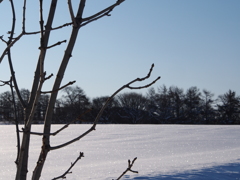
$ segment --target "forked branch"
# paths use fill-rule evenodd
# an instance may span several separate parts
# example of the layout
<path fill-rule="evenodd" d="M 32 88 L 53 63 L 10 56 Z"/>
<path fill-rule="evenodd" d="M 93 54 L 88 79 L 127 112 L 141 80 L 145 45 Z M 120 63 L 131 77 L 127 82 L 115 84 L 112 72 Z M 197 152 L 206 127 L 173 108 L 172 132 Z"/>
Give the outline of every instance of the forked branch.
<path fill-rule="evenodd" d="M 142 78 L 137 78 L 134 80 L 128 83 L 120 88 L 114 93 L 109 97 L 101 109 L 96 117 L 92 126 L 92 127 L 85 132 L 79 136 L 67 142 L 57 146 L 51 147 L 50 146 L 49 150 L 55 150 L 66 146 L 75 142 L 79 140 L 88 134 L 92 131 L 96 129 L 96 126 L 99 120 L 107 106 L 114 97 L 121 91 L 126 88 L 133 89 L 140 89 L 148 87 L 153 84 L 158 80 L 160 79 L 160 77 L 156 78 L 153 82 L 144 86 L 134 87 L 129 86 L 135 82 L 139 81 L 143 81 L 149 78 L 151 75 L 154 65 L 153 63 L 147 75 L 148 76 L 146 76 Z"/>
<path fill-rule="evenodd" d="M 120 88 L 114 93 L 110 96 L 100 111 L 95 119 L 92 129 L 93 128 L 94 130 L 103 112 L 111 100 L 121 91 L 126 88 L 133 89 L 141 89 L 146 88 L 157 82 L 160 78 L 160 76 L 155 79 L 155 80 L 148 84 L 144 86 L 132 87 L 130 85 L 136 82 L 143 81 L 149 78 L 151 75 L 154 65 L 153 63 L 147 75 L 148 76 L 146 76 L 142 78 L 137 78 L 134 80 L 130 82 L 125 85 L 124 85 Z"/>
<path fill-rule="evenodd" d="M 66 87 L 75 83 L 77 81 L 70 81 L 70 82 L 63 86 L 58 89 L 51 91 L 43 91 L 40 93 L 44 94 L 56 92 Z"/>
<path fill-rule="evenodd" d="M 100 16 L 105 15 L 109 15 L 110 12 L 117 6 L 124 2 L 126 0 L 117 0 L 116 3 L 115 3 L 112 5 L 93 15 L 86 18 L 84 18 L 83 17 L 82 22 L 91 21 L 93 19 L 95 19 L 99 17 Z"/>
<path fill-rule="evenodd" d="M 115 180 L 120 180 L 122 177 L 123 176 L 129 171 L 134 173 L 138 173 L 138 171 L 135 171 L 131 169 L 134 163 L 137 159 L 137 157 L 135 157 L 132 162 L 129 160 L 128 161 L 128 168 Z"/>
<path fill-rule="evenodd" d="M 21 33 L 20 35 L 15 38 L 14 39 L 9 45 L 8 43 L 8 45 L 3 52 L 0 58 L 0 63 L 1 63 L 4 57 L 13 45 L 25 34 Z"/>
<path fill-rule="evenodd" d="M 44 78 L 44 82 L 45 81 L 49 79 L 53 76 L 53 73 L 48 76 Z M 46 73 L 45 72 L 45 74 L 46 74 Z"/>
<path fill-rule="evenodd" d="M 7 41 L 3 39 L 3 34 L 1 37 L 0 35 L 0 40 L 4 41 L 3 42 L 7 44 Z"/>
<path fill-rule="evenodd" d="M 68 0 L 68 3 L 69 11 L 72 21 L 74 27 L 77 27 L 77 24 L 75 19 L 73 10 L 71 0 Z"/>
<path fill-rule="evenodd" d="M 110 12 L 117 6 L 124 2 L 126 0 L 117 0 L 116 3 L 115 3 L 112 5 L 93 15 L 86 18 L 84 18 L 80 21 L 82 22 L 80 26 L 81 27 L 82 27 L 88 24 L 101 18 L 105 16 L 110 16 Z"/>
<path fill-rule="evenodd" d="M 70 166 L 65 173 L 64 173 L 60 176 L 54 178 L 51 180 L 56 180 L 62 178 L 60 179 L 65 179 L 67 174 L 73 173 L 71 172 L 70 171 L 79 160 L 83 157 L 84 157 L 84 153 L 82 152 L 81 151 L 77 159 L 72 163 L 71 164 Z"/>
<path fill-rule="evenodd" d="M 7 81 L 4 81 L 0 80 L 1 83 L 4 83 L 2 84 L 0 84 L 0 86 L 2 86 L 9 85 L 10 87 L 10 84 L 11 80 Z"/>

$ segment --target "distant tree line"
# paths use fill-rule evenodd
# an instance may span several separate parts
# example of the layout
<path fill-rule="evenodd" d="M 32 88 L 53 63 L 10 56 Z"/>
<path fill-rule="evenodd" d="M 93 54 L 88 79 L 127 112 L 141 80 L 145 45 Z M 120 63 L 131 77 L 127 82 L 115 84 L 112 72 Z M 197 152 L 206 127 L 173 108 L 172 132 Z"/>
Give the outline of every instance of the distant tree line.
<path fill-rule="evenodd" d="M 217 99 L 214 99 L 214 94 L 207 90 L 200 91 L 197 87 L 191 87 L 184 92 L 184 90 L 175 86 L 167 87 L 164 85 L 156 89 L 152 88 L 148 89 L 148 92 L 144 95 L 134 92 L 120 94 L 114 98 L 104 112 L 99 123 L 140 124 L 240 124 L 240 98 L 234 91 L 230 90 L 224 94 L 217 97 Z M 76 86 L 66 87 L 62 92 L 62 97 L 58 99 L 55 107 L 53 119 L 53 123 L 88 123 L 92 122 L 108 97 L 107 96 L 97 97 L 90 99 L 80 87 Z M 14 111 L 12 95 L 9 90 L 0 94 L 0 121 L 14 122 Z M 49 95 L 41 95 L 34 118 L 35 123 L 43 123 L 43 118 L 46 111 L 49 98 Z M 24 116 L 23 109 L 20 104 L 18 99 L 16 99 L 16 104 L 17 118 L 20 123 L 23 123 Z M 20 91 L 24 101 L 28 101 L 31 92 L 25 88 Z"/>

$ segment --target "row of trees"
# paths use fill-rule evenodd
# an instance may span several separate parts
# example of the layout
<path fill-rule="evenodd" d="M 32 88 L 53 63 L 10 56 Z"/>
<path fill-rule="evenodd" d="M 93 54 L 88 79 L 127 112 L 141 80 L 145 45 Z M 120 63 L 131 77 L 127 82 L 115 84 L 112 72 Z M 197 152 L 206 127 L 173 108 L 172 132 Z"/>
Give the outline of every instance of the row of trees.
<path fill-rule="evenodd" d="M 118 94 L 119 95 L 112 99 L 108 106 L 103 113 L 99 123 L 113 123 L 148 124 L 171 124 L 175 123 L 182 124 L 240 124 L 240 98 L 234 91 L 230 90 L 224 94 L 217 97 L 217 99 L 214 99 L 214 94 L 206 90 L 201 91 L 196 87 L 190 87 L 185 93 L 183 89 L 173 86 L 168 88 L 164 85 L 156 89 L 150 88 L 146 94 L 144 95 L 135 92 Z M 109 97 L 106 96 L 90 99 L 80 87 L 76 86 L 64 88 L 61 98 L 57 100 L 55 107 L 53 119 L 53 123 L 68 123 L 72 121 L 74 123 L 91 123 L 106 101 Z M 0 120 L 13 121 L 13 117 L 14 107 L 11 93 L 8 91 L 0 94 Z M 38 103 L 34 119 L 35 123 L 42 123 L 47 107 L 49 99 L 49 95 L 41 95 L 40 99 Z M 17 117 L 20 122 L 23 122 L 24 118 L 23 108 L 21 106 L 18 100 L 16 100 Z M 31 92 L 25 88 L 20 91 L 24 101 L 28 100 Z"/>

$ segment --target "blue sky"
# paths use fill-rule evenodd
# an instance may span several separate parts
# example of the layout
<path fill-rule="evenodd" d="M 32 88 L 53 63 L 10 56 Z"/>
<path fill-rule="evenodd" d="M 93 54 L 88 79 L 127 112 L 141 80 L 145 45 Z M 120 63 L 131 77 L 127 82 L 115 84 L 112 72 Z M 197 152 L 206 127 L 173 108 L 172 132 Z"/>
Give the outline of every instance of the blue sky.
<path fill-rule="evenodd" d="M 200 90 L 207 89 L 217 96 L 226 93 L 230 88 L 240 95 L 240 70 L 240 0 L 203 0 L 199 1 L 195 0 L 127 0 L 112 12 L 110 17 L 105 17 L 82 28 L 79 33 L 78 39 L 64 78 L 62 85 L 74 80 L 86 93 L 90 97 L 109 95 L 123 85 L 136 78 L 146 76 L 152 63 L 156 66 L 148 83 L 160 75 L 161 79 L 152 87 L 157 88 L 164 84 L 168 87 L 174 85 L 186 90 L 192 86 L 197 86 Z M 12 49 L 13 60 L 16 74 L 20 88 L 26 88 L 31 89 L 32 81 L 39 52 L 39 35 L 33 36 L 24 36 Z M 56 75 L 66 44 L 61 45 L 48 51 L 45 70 L 50 74 Z M 28 1 L 27 8 L 26 31 L 36 31 L 39 27 L 38 1 L 34 2 Z M 6 32 L 10 29 L 12 20 L 9 1 L 5 0 L 0 5 L 0 21 L 1 25 L 0 34 L 7 38 Z M 112 4 L 114 0 L 88 0 L 86 6 L 84 16 L 88 16 Z M 53 25 L 57 26 L 70 21 L 66 1 L 59 1 L 56 19 Z M 71 30 L 71 26 L 52 33 L 50 44 L 66 39 L 68 40 Z M 0 65 L 0 80 L 8 80 L 10 76 L 6 57 Z M 16 34 L 21 32 L 22 1 L 16 1 L 17 15 L 18 13 Z M 43 90 L 51 90 L 54 80 L 53 78 L 45 83 Z M 5 44 L 0 41 L 0 51 L 5 50 Z M 0 92 L 7 91 L 8 87 L 0 87 Z M 47 17 L 48 6 L 46 2 L 44 11 Z M 137 92 L 146 93 L 145 89 Z"/>

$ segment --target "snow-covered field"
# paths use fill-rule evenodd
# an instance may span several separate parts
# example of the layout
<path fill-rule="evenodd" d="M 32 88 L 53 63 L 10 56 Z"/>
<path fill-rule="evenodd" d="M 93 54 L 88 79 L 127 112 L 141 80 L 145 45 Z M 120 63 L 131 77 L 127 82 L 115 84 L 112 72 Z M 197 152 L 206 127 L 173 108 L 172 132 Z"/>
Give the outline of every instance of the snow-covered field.
<path fill-rule="evenodd" d="M 42 180 L 48 180 L 60 175 L 66 170 L 79 154 L 80 150 L 86 156 L 80 160 L 72 170 L 73 173 L 68 175 L 66 179 L 73 180 L 111 180 L 118 177 L 127 167 L 127 160 L 138 157 L 132 169 L 140 172 L 136 174 L 129 172 L 122 179 L 139 179 L 152 180 L 161 179 L 165 180 L 180 179 L 188 179 L 199 180 L 203 179 L 220 180 L 235 180 L 240 179 L 240 126 L 214 126 L 174 125 L 98 125 L 97 130 L 74 144 L 62 149 L 53 151 L 49 153 L 42 175 Z M 1 139 L 0 148 L 0 179 L 3 180 L 7 179 L 12 180 L 16 169 L 14 163 L 16 156 L 16 146 L 15 127 L 12 125 L 0 125 L 0 135 Z M 60 144 L 78 135 L 88 129 L 91 125 L 71 125 L 70 127 L 51 139 L 52 146 Z M 41 138 L 35 135 L 31 140 L 29 172 L 29 179 L 34 168 L 40 151 L 41 143 Z M 41 131 L 43 125 L 34 125 L 33 131 Z M 53 131 L 61 127 L 61 125 L 53 125 Z"/>

